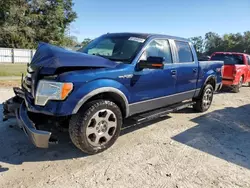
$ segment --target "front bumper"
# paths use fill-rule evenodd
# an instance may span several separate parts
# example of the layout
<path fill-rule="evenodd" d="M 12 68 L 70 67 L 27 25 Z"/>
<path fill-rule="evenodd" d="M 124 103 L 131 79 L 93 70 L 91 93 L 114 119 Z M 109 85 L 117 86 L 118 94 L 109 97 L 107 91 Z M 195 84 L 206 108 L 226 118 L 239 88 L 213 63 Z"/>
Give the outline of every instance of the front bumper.
<path fill-rule="evenodd" d="M 30 139 L 35 146 L 39 148 L 48 148 L 49 142 L 49 140 L 51 136 L 51 132 L 44 131 L 40 130 L 37 130 L 34 124 L 30 119 L 28 116 L 27 108 L 26 107 L 24 102 L 20 105 L 19 112 L 16 117 L 18 119 L 18 123 L 20 127 L 24 130 L 25 133 Z"/>

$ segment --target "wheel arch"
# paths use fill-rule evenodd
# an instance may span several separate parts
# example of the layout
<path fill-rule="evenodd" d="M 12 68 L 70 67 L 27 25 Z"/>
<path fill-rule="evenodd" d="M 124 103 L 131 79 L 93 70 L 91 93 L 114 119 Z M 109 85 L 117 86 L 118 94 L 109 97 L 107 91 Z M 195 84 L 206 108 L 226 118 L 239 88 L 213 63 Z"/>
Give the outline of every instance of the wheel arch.
<path fill-rule="evenodd" d="M 214 90 L 216 89 L 216 77 L 213 75 L 209 75 L 211 76 L 208 76 L 204 82 L 203 87 L 202 85 L 200 92 L 199 90 L 199 94 L 194 98 L 199 98 L 201 95 L 204 89 L 207 84 L 211 84 Z"/>
<path fill-rule="evenodd" d="M 81 98 L 82 99 L 78 102 L 73 111 L 73 114 L 76 114 L 83 105 L 91 101 L 99 99 L 105 99 L 113 101 L 120 109 L 122 113 L 123 117 L 128 117 L 129 113 L 129 107 L 128 100 L 125 94 L 121 91 L 115 88 L 111 87 L 103 87 L 94 90 L 88 93 L 88 94 Z"/>
<path fill-rule="evenodd" d="M 242 73 L 241 77 L 243 77 L 243 84 L 246 80 L 246 78 L 245 73 Z"/>
<path fill-rule="evenodd" d="M 208 76 L 204 83 L 203 90 L 204 88 L 207 84 L 211 84 L 215 91 L 216 87 L 216 77 L 213 75 L 209 76 Z"/>

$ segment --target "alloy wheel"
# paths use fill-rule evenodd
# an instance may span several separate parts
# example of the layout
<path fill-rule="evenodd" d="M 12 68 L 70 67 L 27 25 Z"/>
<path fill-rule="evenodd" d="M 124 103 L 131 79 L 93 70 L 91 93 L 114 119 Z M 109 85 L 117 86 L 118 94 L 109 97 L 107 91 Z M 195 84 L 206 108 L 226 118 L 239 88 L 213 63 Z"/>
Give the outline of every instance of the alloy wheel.
<path fill-rule="evenodd" d="M 116 116 L 111 110 L 107 109 L 102 109 L 104 110 L 100 110 L 94 114 L 90 120 L 89 119 L 88 125 L 86 129 L 86 134 L 88 142 L 93 146 L 100 146 L 105 144 L 109 142 L 112 138 L 116 131 L 117 125 L 117 121 Z"/>
<path fill-rule="evenodd" d="M 205 109 L 209 108 L 210 104 L 211 105 L 213 94 L 213 92 L 210 88 L 206 90 L 203 97 L 203 101 L 202 102 Z"/>

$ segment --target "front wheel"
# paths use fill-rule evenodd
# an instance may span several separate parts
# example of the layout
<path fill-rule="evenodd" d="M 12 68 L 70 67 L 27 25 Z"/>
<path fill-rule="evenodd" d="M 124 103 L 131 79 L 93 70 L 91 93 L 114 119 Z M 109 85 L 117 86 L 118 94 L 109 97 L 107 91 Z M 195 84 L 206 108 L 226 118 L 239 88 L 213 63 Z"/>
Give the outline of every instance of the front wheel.
<path fill-rule="evenodd" d="M 207 84 L 203 90 L 201 96 L 197 99 L 193 100 L 196 102 L 193 106 L 194 110 L 198 111 L 199 112 L 204 112 L 208 110 L 211 105 L 213 98 L 213 94 L 214 88 L 211 86 L 213 85 Z"/>
<path fill-rule="evenodd" d="M 84 152 L 90 154 L 95 154 L 103 151 L 107 149 L 112 146 L 119 136 L 122 124 L 122 114 L 119 108 L 116 104 L 111 101 L 105 100 L 97 100 L 91 102 L 87 104 L 75 115 L 71 118 L 69 127 L 69 131 L 70 137 L 75 146 Z"/>

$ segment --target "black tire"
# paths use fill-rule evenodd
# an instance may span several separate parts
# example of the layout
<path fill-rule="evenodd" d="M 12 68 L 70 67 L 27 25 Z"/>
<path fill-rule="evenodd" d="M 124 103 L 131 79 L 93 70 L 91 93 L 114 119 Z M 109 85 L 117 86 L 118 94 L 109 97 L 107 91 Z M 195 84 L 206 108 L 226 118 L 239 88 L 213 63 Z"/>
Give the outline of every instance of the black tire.
<path fill-rule="evenodd" d="M 69 127 L 69 134 L 71 139 L 75 146 L 84 152 L 90 154 L 96 154 L 101 152 L 107 149 L 112 146 L 119 136 L 122 125 L 122 121 L 123 119 L 122 114 L 120 109 L 114 102 L 106 100 L 96 100 L 86 104 L 84 107 L 79 110 L 77 114 L 73 115 L 70 120 Z M 104 124 L 99 122 L 105 122 L 103 120 L 96 122 L 102 118 L 106 118 L 110 119 L 112 114 L 113 121 L 115 125 L 116 123 L 116 128 L 113 128 L 113 132 L 109 130 L 113 127 L 110 128 L 107 123 L 106 130 L 104 125 L 101 129 L 101 126 Z M 102 134 L 109 134 L 110 137 L 107 138 L 111 139 L 105 143 L 105 138 L 101 137 Z M 88 130 L 95 130 L 95 133 L 88 135 Z M 97 131 L 106 131 L 100 133 Z M 105 113 L 109 115 L 110 113 L 110 116 L 105 115 Z M 104 113 L 105 117 L 102 117 Z M 97 137 L 98 138 L 97 143 L 96 142 Z M 102 143 L 101 141 L 102 138 Z"/>
<path fill-rule="evenodd" d="M 248 82 L 248 86 L 250 87 L 250 82 Z"/>
<path fill-rule="evenodd" d="M 233 92 L 235 93 L 239 93 L 240 91 L 241 86 L 242 88 L 243 80 L 243 76 L 241 76 L 239 83 L 237 85 L 233 86 Z"/>
<path fill-rule="evenodd" d="M 214 89 L 212 85 L 211 84 L 207 84 L 204 88 L 201 94 L 198 99 L 194 99 L 195 103 L 196 102 L 193 106 L 193 109 L 196 111 L 200 112 L 204 112 L 208 110 L 211 105 L 213 99 L 213 95 Z M 209 97 L 207 96 L 208 94 L 209 92 Z M 205 101 L 209 101 L 209 105 L 208 102 Z M 206 106 L 205 104 L 206 102 Z"/>

